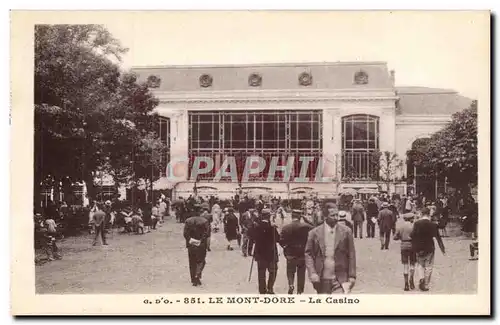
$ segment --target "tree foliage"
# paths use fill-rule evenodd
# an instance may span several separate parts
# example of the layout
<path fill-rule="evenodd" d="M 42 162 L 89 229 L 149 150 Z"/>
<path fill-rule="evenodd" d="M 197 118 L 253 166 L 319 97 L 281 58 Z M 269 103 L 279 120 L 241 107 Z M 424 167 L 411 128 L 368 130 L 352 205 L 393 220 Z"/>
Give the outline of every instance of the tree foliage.
<path fill-rule="evenodd" d="M 159 150 L 160 156 L 165 149 L 154 132 L 158 117 L 151 113 L 158 104 L 158 100 L 151 94 L 146 84 L 139 84 L 133 74 L 122 74 L 119 68 L 121 57 L 127 50 L 101 25 L 37 25 L 35 29 L 35 194 L 39 185 L 50 175 L 50 179 L 68 179 L 86 182 L 90 197 L 94 197 L 94 178 L 97 171 L 105 171 L 112 175 L 118 183 L 124 183 L 139 169 L 132 167 L 143 164 L 141 160 L 152 156 L 152 150 Z M 144 172 L 139 172 L 139 177 L 144 176 Z M 149 163 L 156 162 L 150 158 Z"/>
<path fill-rule="evenodd" d="M 427 144 L 414 153 L 413 159 L 415 164 L 424 170 L 433 175 L 440 177 L 446 177 L 452 186 L 468 192 L 471 186 L 477 185 L 477 173 L 478 169 L 477 150 L 478 141 L 477 136 L 477 102 L 474 101 L 469 108 L 454 114 L 451 121 L 446 127 L 432 135 Z"/>

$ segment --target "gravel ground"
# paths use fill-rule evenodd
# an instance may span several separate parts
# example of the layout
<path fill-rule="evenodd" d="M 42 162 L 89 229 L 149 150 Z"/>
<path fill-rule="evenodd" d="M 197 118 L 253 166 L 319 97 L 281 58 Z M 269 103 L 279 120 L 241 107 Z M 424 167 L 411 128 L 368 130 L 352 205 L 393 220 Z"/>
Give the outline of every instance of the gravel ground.
<path fill-rule="evenodd" d="M 92 239 L 90 235 L 68 238 L 59 242 L 64 258 L 36 267 L 36 292 L 40 294 L 103 294 L 136 293 L 140 294 L 153 293 L 196 293 L 257 294 L 257 277 L 255 264 L 251 282 L 247 281 L 252 258 L 243 258 L 239 250 L 227 251 L 223 233 L 212 234 L 212 251 L 207 254 L 207 263 L 203 276 L 203 285 L 199 287 L 191 286 L 189 275 L 187 254 L 182 236 L 182 226 L 169 219 L 161 228 L 144 235 L 134 235 L 114 233 L 108 236 L 109 246 L 91 246 Z M 403 292 L 402 267 L 400 263 L 399 242 L 391 242 L 390 250 L 381 251 L 378 238 L 368 239 L 355 239 L 357 254 L 357 281 L 352 293 L 385 294 L 423 294 L 417 290 L 410 292 Z M 473 294 L 477 291 L 477 261 L 468 261 L 470 240 L 462 237 L 444 238 L 447 253 L 444 257 L 439 250 L 436 251 L 435 264 L 430 291 L 424 294 Z M 288 287 L 286 277 L 286 263 L 284 257 L 280 255 L 279 267 L 275 290 L 277 294 L 286 293 Z M 315 294 L 311 284 L 307 281 L 305 294 Z"/>

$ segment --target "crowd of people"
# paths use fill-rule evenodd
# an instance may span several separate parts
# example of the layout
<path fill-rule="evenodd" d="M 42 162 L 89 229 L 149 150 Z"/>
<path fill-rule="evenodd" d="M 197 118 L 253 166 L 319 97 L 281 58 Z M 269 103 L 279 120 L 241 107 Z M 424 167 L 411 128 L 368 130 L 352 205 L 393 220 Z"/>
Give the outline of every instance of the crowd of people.
<path fill-rule="evenodd" d="M 301 209 L 291 209 L 276 198 L 265 201 L 260 196 L 256 201 L 245 196 L 242 200 L 232 200 L 235 204 L 222 209 L 217 199 L 212 197 L 208 200 L 198 200 L 192 197 L 189 204 L 191 213 L 185 221 L 184 236 L 188 252 L 190 273 L 193 286 L 200 286 L 203 269 L 206 263 L 207 253 L 211 251 L 210 242 L 212 232 L 218 231 L 221 220 L 228 244 L 226 249 L 233 250 L 232 241 L 237 240 L 242 252 L 243 257 L 252 256 L 257 264 L 259 294 L 273 294 L 278 265 L 278 251 L 281 246 L 287 262 L 288 294 L 304 292 L 306 269 L 311 282 L 318 293 L 350 292 L 356 281 L 356 258 L 354 238 L 375 237 L 375 228 L 378 226 L 381 250 L 388 250 L 391 239 L 401 241 L 401 260 L 403 268 L 404 291 L 415 290 L 415 268 L 420 267 L 418 287 L 421 291 L 428 291 L 434 263 L 435 239 L 444 255 L 446 251 L 441 237 L 446 234 L 446 226 L 449 216 L 446 198 L 442 195 L 437 203 L 406 196 L 389 198 L 388 194 L 379 194 L 364 200 L 355 197 L 347 203 L 320 200 L 312 197 L 302 199 Z M 292 222 L 285 225 L 283 221 L 287 211 L 291 211 Z M 477 207 L 474 213 L 475 204 L 472 200 L 469 215 L 477 217 Z M 293 282 L 297 274 L 297 287 Z M 363 225 L 366 220 L 366 233 Z"/>
<path fill-rule="evenodd" d="M 174 201 L 162 194 L 154 204 L 121 204 L 109 201 L 92 203 L 88 215 L 88 225 L 93 237 L 92 245 L 97 245 L 100 239 L 103 245 L 108 245 L 107 234 L 117 228 L 123 233 L 136 234 L 147 234 L 163 224 L 167 216 L 171 216 L 180 223 L 184 223 L 184 236 L 188 253 L 192 286 L 200 285 L 207 254 L 211 249 L 212 233 L 223 232 L 227 243 L 226 250 L 240 249 L 243 257 L 251 257 L 256 264 L 259 294 L 273 294 L 278 268 L 278 251 L 281 247 L 287 262 L 286 274 L 289 285 L 288 293 L 304 293 L 306 271 L 317 293 L 350 292 L 356 281 L 356 258 L 354 238 L 374 238 L 377 227 L 381 250 L 388 250 L 392 239 L 401 241 L 401 260 L 403 268 L 404 290 L 415 290 L 415 268 L 420 267 L 421 278 L 418 283 L 419 290 L 428 291 L 434 260 L 434 237 L 444 255 L 445 250 L 441 237 L 447 236 L 446 227 L 451 213 L 446 196 L 440 196 L 436 202 L 426 201 L 423 197 L 392 196 L 383 193 L 367 197 L 353 197 L 345 199 L 320 200 L 316 196 L 304 197 L 299 202 L 275 197 L 253 197 L 236 195 L 229 200 L 221 200 L 214 196 L 206 197 L 191 195 L 185 199 L 181 197 Z M 69 208 L 63 201 L 59 209 L 42 217 L 41 213 L 35 213 L 35 242 L 47 255 L 48 260 L 60 259 L 61 255 L 56 243 L 61 234 L 58 225 L 67 215 Z M 469 223 L 464 225 L 464 231 L 476 234 L 477 222 L 477 203 L 470 197 L 463 209 Z M 476 240 L 470 245 L 471 259 L 477 259 L 478 245 Z M 285 223 L 289 215 L 292 222 Z"/>

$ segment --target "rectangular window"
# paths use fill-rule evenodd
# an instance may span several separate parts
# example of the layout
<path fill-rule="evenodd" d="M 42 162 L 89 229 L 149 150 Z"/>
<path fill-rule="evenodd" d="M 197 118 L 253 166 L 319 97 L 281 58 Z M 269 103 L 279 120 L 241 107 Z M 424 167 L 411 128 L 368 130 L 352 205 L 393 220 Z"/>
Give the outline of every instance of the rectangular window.
<path fill-rule="evenodd" d="M 316 155 L 315 162 L 310 164 L 307 175 L 314 180 L 315 167 L 322 152 L 321 129 L 322 111 L 258 111 L 242 112 L 226 111 L 202 112 L 190 111 L 189 116 L 189 152 L 191 157 L 206 155 L 230 155 L 237 159 L 237 164 L 242 165 L 237 171 L 242 172 L 246 158 L 251 154 L 257 154 L 266 159 L 269 164 L 273 156 L 280 156 L 280 164 L 287 161 L 288 157 L 292 155 L 296 157 Z M 254 180 L 267 179 L 268 165 L 265 171 Z M 200 175 L 200 179 L 208 179 L 213 176 L 209 173 L 209 175 Z M 275 179 L 282 179 L 282 174 L 276 174 Z M 294 173 L 300 173 L 300 168 L 295 168 Z M 224 160 L 219 156 L 219 164 Z M 223 141 L 219 142 L 221 136 Z"/>

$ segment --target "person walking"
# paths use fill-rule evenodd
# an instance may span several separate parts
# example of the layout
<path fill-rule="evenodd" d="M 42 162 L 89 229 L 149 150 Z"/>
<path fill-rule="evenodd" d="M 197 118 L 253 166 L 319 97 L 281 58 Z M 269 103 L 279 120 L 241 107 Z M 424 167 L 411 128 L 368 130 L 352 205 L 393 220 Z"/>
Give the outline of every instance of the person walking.
<path fill-rule="evenodd" d="M 349 293 L 355 284 L 356 276 L 356 255 L 352 231 L 346 226 L 338 222 L 338 211 L 336 206 L 332 203 L 327 203 L 326 208 L 325 220 L 323 224 L 313 229 L 309 232 L 305 250 L 305 263 L 309 277 L 314 287 L 318 294 L 330 294 L 334 292 L 340 292 Z"/>
<path fill-rule="evenodd" d="M 367 205 L 367 237 L 370 238 L 374 238 L 375 236 L 375 223 L 378 217 L 379 210 L 378 206 L 374 197 L 371 197 Z"/>
<path fill-rule="evenodd" d="M 363 237 L 363 223 L 365 219 L 365 210 L 361 202 L 361 200 L 357 199 L 353 200 L 353 205 L 351 209 L 351 216 L 353 224 L 353 228 L 354 238 L 357 238 L 358 232 L 361 240 Z"/>
<path fill-rule="evenodd" d="M 390 238 L 394 223 L 394 217 L 392 212 L 389 208 L 389 204 L 386 202 L 384 202 L 381 207 L 381 210 L 378 215 L 378 219 L 380 235 L 381 250 L 388 250 L 389 248 Z"/>
<path fill-rule="evenodd" d="M 279 241 L 280 237 L 276 227 L 271 224 L 271 217 L 269 209 L 263 209 L 261 212 L 261 219 L 255 228 L 251 231 L 250 236 L 255 241 L 254 259 L 257 263 L 258 275 L 258 286 L 260 294 L 274 294 L 274 285 L 276 278 L 278 267 L 278 253 L 277 244 Z M 268 278 L 266 282 L 266 273 L 268 273 Z"/>
<path fill-rule="evenodd" d="M 224 230 L 226 237 L 226 239 L 228 242 L 227 250 L 233 250 L 232 245 L 232 241 L 234 240 L 238 240 L 239 235 L 240 237 L 239 223 L 238 219 L 234 213 L 234 211 L 232 207 L 228 207 L 230 208 L 227 208 L 227 212 L 224 218 Z"/>
<path fill-rule="evenodd" d="M 255 218 L 254 216 L 255 212 L 255 208 L 251 208 L 242 214 L 241 213 L 240 221 L 242 240 L 242 246 L 241 244 L 242 251 L 242 255 L 245 257 L 252 254 L 253 247 L 253 243 L 249 235 L 254 227 L 255 225 Z"/>
<path fill-rule="evenodd" d="M 415 289 L 414 280 L 415 267 L 416 259 L 416 254 L 413 249 L 411 237 L 411 233 L 413 229 L 413 223 L 415 216 L 414 214 L 410 212 L 402 215 L 403 220 L 397 223 L 394 238 L 394 240 L 401 240 L 401 262 L 403 265 L 404 291 L 407 291 Z"/>
<path fill-rule="evenodd" d="M 427 208 L 422 208 L 421 213 L 421 218 L 415 222 L 410 236 L 412 240 L 412 245 L 416 255 L 417 264 L 420 270 L 419 274 L 424 276 L 419 281 L 419 289 L 422 291 L 428 291 L 434 264 L 435 247 L 434 238 L 435 238 L 443 255 L 445 255 L 445 248 L 441 237 L 438 230 L 438 226 L 430 220 L 430 210 Z"/>
<path fill-rule="evenodd" d="M 207 246 L 207 237 L 208 239 L 210 225 L 208 221 L 205 217 L 195 215 L 187 219 L 185 223 L 183 235 L 186 243 L 186 247 L 188 251 L 189 267 L 192 286 L 197 286 L 201 285 L 202 272 L 206 264 Z"/>
<path fill-rule="evenodd" d="M 294 283 L 295 274 L 297 273 L 297 294 L 301 294 L 304 292 L 305 280 L 305 248 L 309 232 L 313 227 L 301 221 L 302 210 L 292 210 L 292 222 L 284 226 L 282 229 L 279 243 L 283 248 L 285 257 L 287 261 L 287 276 L 289 288 L 288 290 L 288 294 L 294 294 Z"/>
<path fill-rule="evenodd" d="M 201 204 L 201 209 L 202 211 L 201 216 L 205 218 L 206 218 L 209 223 L 209 228 L 206 243 L 207 241 L 207 251 L 210 252 L 211 250 L 211 234 L 212 232 L 211 225 L 213 221 L 213 216 L 209 213 L 210 209 L 209 203 L 207 202 L 205 202 Z"/>
<path fill-rule="evenodd" d="M 156 228 L 157 224 L 160 219 L 159 207 L 159 203 L 157 203 L 152 207 L 151 220 L 151 226 L 153 230 L 154 230 L 158 229 Z"/>
<path fill-rule="evenodd" d="M 108 245 L 106 239 L 105 228 L 105 224 L 106 214 L 103 210 L 103 208 L 101 204 L 96 204 L 95 207 L 94 211 L 92 215 L 92 222 L 94 226 L 95 234 L 92 246 L 96 246 L 99 236 L 100 236 L 102 241 L 102 245 Z"/>
<path fill-rule="evenodd" d="M 211 212 L 213 219 L 212 227 L 214 232 L 215 233 L 219 232 L 221 221 L 222 210 L 216 199 L 212 197 L 212 201 L 214 202 L 212 206 Z"/>

